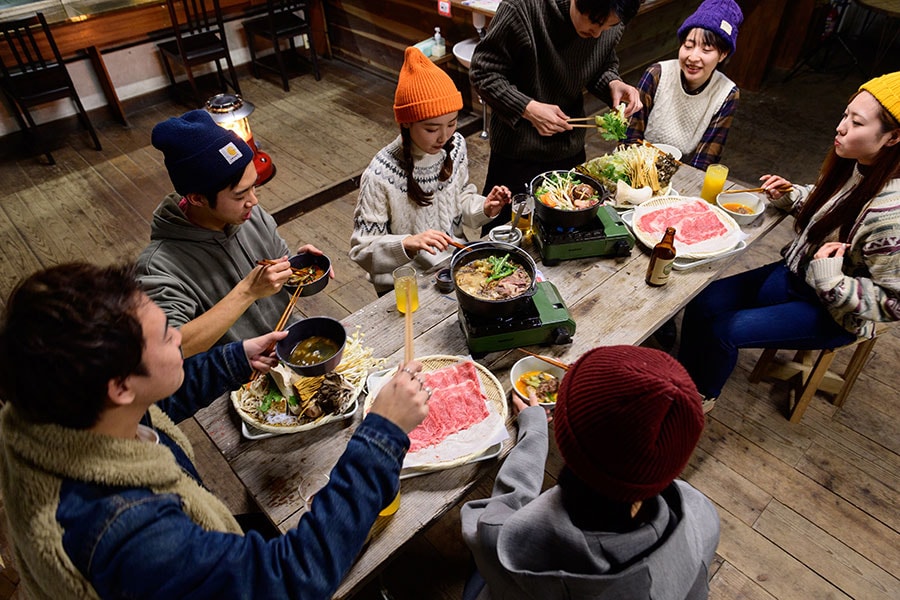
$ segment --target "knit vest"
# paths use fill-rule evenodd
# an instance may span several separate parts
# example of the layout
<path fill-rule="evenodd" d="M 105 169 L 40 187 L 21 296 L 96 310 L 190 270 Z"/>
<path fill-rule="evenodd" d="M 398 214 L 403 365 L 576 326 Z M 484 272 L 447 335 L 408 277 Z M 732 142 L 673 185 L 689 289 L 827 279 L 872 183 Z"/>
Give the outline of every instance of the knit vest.
<path fill-rule="evenodd" d="M 240 527 L 224 504 L 182 470 L 167 447 L 136 440 L 129 440 L 53 425 L 34 424 L 22 419 L 11 405 L 7 405 L 0 413 L 0 482 L 8 517 L 11 524 L 10 533 L 21 578 L 30 598 L 53 600 L 64 598 L 98 598 L 96 591 L 71 561 L 62 544 L 63 531 L 56 519 L 62 481 L 68 479 L 126 488 L 146 487 L 159 494 L 176 494 L 181 498 L 183 510 L 195 523 L 209 531 L 241 533 Z M 193 452 L 187 438 L 161 410 L 154 406 L 149 409 L 154 427 L 170 436 L 193 461 Z"/>
<path fill-rule="evenodd" d="M 703 91 L 695 95 L 688 94 L 682 87 L 681 78 L 681 70 L 677 59 L 660 62 L 661 70 L 660 77 L 645 131 L 645 139 L 654 143 L 663 143 L 675 146 L 686 156 L 694 152 L 701 140 L 713 117 L 720 108 L 735 85 L 730 79 L 717 70 L 713 72 L 710 82 Z"/>

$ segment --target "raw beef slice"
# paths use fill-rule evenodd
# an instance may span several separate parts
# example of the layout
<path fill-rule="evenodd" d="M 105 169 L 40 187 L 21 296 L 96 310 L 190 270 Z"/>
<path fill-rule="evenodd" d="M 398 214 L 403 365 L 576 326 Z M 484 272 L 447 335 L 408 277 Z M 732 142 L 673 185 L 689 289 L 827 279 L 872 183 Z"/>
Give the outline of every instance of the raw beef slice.
<path fill-rule="evenodd" d="M 409 434 L 411 442 L 410 452 L 438 444 L 454 433 L 464 430 L 484 420 L 489 414 L 486 404 L 486 398 L 482 392 L 474 366 L 470 361 L 447 368 L 425 374 L 427 386 L 432 388 L 434 392 L 429 403 L 429 413 L 425 420 Z"/>

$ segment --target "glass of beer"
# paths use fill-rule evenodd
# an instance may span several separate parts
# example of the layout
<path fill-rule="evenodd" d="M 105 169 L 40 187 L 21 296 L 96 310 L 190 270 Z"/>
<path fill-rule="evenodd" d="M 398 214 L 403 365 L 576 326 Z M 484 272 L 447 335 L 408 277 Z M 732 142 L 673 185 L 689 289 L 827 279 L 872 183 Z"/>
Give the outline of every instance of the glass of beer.
<path fill-rule="evenodd" d="M 402 313 L 406 313 L 408 305 L 410 312 L 415 312 L 419 306 L 417 282 L 416 278 L 417 274 L 416 270 L 410 266 L 403 266 L 396 268 L 393 272 L 394 289 L 396 297 L 396 302 L 397 310 Z"/>
<path fill-rule="evenodd" d="M 515 219 L 515 215 L 522 204 L 525 205 L 517 226 L 524 233 L 530 230 L 531 224 L 531 216 L 533 204 L 531 195 L 526 193 L 517 193 L 512 198 L 511 207 L 512 211 L 511 224 Z"/>
<path fill-rule="evenodd" d="M 721 164 L 712 164 L 707 167 L 700 196 L 709 203 L 715 204 L 717 195 L 722 191 L 728 175 L 728 167 Z"/>

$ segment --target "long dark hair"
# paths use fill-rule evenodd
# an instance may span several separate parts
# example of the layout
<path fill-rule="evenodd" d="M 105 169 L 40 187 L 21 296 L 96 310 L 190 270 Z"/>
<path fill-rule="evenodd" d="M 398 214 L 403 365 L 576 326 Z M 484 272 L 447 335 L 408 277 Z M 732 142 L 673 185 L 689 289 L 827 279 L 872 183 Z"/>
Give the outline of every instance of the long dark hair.
<path fill-rule="evenodd" d="M 409 127 L 401 126 L 402 150 L 402 165 L 407 174 L 408 197 L 420 206 L 431 206 L 433 194 L 426 194 L 415 179 L 413 175 L 412 141 Z M 451 155 L 454 146 L 452 134 L 443 147 L 446 154 L 439 176 L 439 181 L 447 181 L 453 173 L 453 161 Z"/>
<path fill-rule="evenodd" d="M 889 180 L 900 175 L 900 143 L 882 147 L 875 158 L 873 164 L 866 166 L 864 178 L 811 227 L 807 237 L 810 244 L 817 245 L 832 231 L 839 230 L 839 241 L 846 242 L 858 216 L 864 207 L 886 184 Z M 832 146 L 825 159 L 814 188 L 798 211 L 794 228 L 797 233 L 802 232 L 808 225 L 814 214 L 836 194 L 840 191 L 852 175 L 857 160 L 839 157 Z M 900 124 L 879 102 L 882 132 L 886 133 L 900 128 Z M 857 91 L 849 100 L 848 104 L 861 92 Z"/>

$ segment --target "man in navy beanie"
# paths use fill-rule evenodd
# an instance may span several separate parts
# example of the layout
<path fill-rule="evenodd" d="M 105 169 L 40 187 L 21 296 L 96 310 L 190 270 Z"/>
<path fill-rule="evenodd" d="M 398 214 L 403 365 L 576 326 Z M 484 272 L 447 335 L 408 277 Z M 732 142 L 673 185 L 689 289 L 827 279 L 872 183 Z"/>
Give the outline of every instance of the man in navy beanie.
<path fill-rule="evenodd" d="M 548 431 L 546 413 L 533 396 L 529 407 L 514 397 L 519 423 L 518 441 L 498 473 L 491 498 L 468 502 L 461 511 L 462 533 L 479 570 L 467 586 L 464 600 L 485 599 L 667 598 L 701 600 L 708 597 L 707 572 L 720 537 L 717 510 L 707 498 L 684 481 L 676 480 L 688 461 L 704 427 L 701 397 L 685 369 L 670 355 L 652 348 L 616 346 L 592 349 L 572 365 L 561 382 L 553 420 L 556 444 L 565 462 L 556 485 L 541 493 L 548 447 Z"/>
<path fill-rule="evenodd" d="M 270 330 L 276 325 L 289 300 L 289 294 L 281 289 L 291 273 L 288 261 L 289 247 L 277 232 L 275 220 L 259 206 L 255 191 L 257 176 L 251 148 L 233 132 L 218 126 L 206 111 L 194 110 L 157 124 L 152 131 L 152 144 L 164 154 L 166 168 L 176 192 L 167 196 L 154 212 L 151 233 L 151 242 L 138 259 L 138 275 L 149 296 L 164 310 L 171 324 L 181 329 L 184 355 L 190 356 L 216 345 L 253 337 Z M 303 245 L 296 252 L 322 253 L 312 245 Z M 276 260 L 275 264 L 260 267 L 256 262 L 265 259 Z"/>

